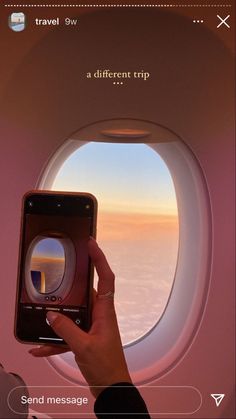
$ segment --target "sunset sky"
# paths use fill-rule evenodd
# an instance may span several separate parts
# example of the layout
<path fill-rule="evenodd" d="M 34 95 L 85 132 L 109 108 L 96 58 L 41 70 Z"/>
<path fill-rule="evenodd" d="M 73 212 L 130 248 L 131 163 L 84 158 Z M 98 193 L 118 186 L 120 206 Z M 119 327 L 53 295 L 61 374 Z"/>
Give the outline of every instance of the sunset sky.
<path fill-rule="evenodd" d="M 168 169 L 163 161 L 157 153 L 149 147 L 143 144 L 121 144 L 99 143 L 92 142 L 81 147 L 68 158 L 61 168 L 57 176 L 52 189 L 60 190 L 85 191 L 92 193 L 96 196 L 98 201 L 99 211 L 103 212 L 153 214 L 177 215 L 175 194 L 172 180 Z"/>
<path fill-rule="evenodd" d="M 64 258 L 64 250 L 62 244 L 57 240 L 53 238 L 48 238 L 40 240 L 34 248 L 33 254 L 32 257 L 35 258 L 46 258 L 55 259 L 53 258 L 59 259 Z"/>
<path fill-rule="evenodd" d="M 164 310 L 170 294 L 173 283 L 177 261 L 179 232 L 177 208 L 173 182 L 169 170 L 159 155 L 151 148 L 143 144 L 117 144 L 93 142 L 81 147 L 68 158 L 61 168 L 56 178 L 52 189 L 57 190 L 89 192 L 95 195 L 98 201 L 98 215 L 97 236 L 99 244 L 105 253 L 111 267 L 116 276 L 116 294 L 115 305 L 123 344 L 131 342 L 144 335 L 158 321 Z M 95 284 L 97 279 L 95 274 Z"/>

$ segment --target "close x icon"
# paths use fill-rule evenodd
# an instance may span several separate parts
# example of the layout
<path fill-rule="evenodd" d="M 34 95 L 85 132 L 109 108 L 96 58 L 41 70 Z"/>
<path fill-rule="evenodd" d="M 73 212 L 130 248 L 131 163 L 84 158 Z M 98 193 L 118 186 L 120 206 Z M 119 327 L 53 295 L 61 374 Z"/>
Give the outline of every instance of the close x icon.
<path fill-rule="evenodd" d="M 217 24 L 217 28 L 219 28 L 223 26 L 226 26 L 229 30 L 230 28 L 230 26 L 228 22 L 227 22 L 230 17 L 230 15 L 228 15 L 225 17 L 224 18 L 219 15 L 217 15 L 217 17 L 220 21 L 218 25 Z"/>

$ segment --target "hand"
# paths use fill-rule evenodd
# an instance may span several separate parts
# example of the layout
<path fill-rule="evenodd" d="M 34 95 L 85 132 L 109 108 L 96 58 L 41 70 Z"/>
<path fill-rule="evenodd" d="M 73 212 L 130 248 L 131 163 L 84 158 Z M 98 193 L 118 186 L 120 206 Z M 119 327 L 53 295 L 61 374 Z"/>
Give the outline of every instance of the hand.
<path fill-rule="evenodd" d="M 88 383 L 92 393 L 96 398 L 103 389 L 103 388 L 119 382 L 128 382 L 132 383 L 128 370 L 123 351 L 118 327 L 113 298 L 109 297 L 98 297 L 109 292 L 114 292 L 114 275 L 102 251 L 98 246 L 95 240 L 91 238 L 88 243 L 88 248 L 89 254 L 98 274 L 99 279 L 98 284 L 98 290 L 94 292 L 94 300 L 92 316 L 92 325 L 90 331 L 87 333 L 78 328 L 71 319 L 61 314 L 54 312 L 47 312 L 47 318 L 56 334 L 65 340 L 69 348 L 65 348 L 52 346 L 43 346 L 31 349 L 29 352 L 36 357 L 43 357 L 57 354 L 71 350 L 75 355 L 75 359 L 84 377 Z"/>

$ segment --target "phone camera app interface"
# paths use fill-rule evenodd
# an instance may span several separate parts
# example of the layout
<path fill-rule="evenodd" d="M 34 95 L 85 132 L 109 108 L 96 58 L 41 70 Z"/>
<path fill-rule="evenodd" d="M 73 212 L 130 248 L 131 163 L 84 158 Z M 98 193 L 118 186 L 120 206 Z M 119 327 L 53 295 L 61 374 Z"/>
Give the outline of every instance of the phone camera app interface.
<path fill-rule="evenodd" d="M 47 338 L 56 339 L 51 329 L 46 322 L 46 311 L 55 311 L 67 315 L 83 328 L 87 327 L 86 323 L 88 315 L 90 292 L 90 268 L 87 243 L 92 230 L 92 217 L 88 200 L 76 197 L 66 196 L 60 201 L 52 195 L 38 195 L 27 200 L 24 206 L 25 210 L 23 224 L 23 247 L 21 259 L 20 288 L 20 306 L 18 330 L 21 336 L 27 340 L 37 339 L 43 341 Z"/>

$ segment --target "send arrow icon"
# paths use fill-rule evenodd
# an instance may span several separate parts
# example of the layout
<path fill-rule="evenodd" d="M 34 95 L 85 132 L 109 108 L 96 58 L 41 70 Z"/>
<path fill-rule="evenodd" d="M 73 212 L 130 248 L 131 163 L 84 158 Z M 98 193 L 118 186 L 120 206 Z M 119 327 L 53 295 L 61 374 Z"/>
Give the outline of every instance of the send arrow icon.
<path fill-rule="evenodd" d="M 225 395 L 226 394 L 211 394 L 211 396 L 215 401 L 217 407 L 219 406 L 223 399 Z"/>

